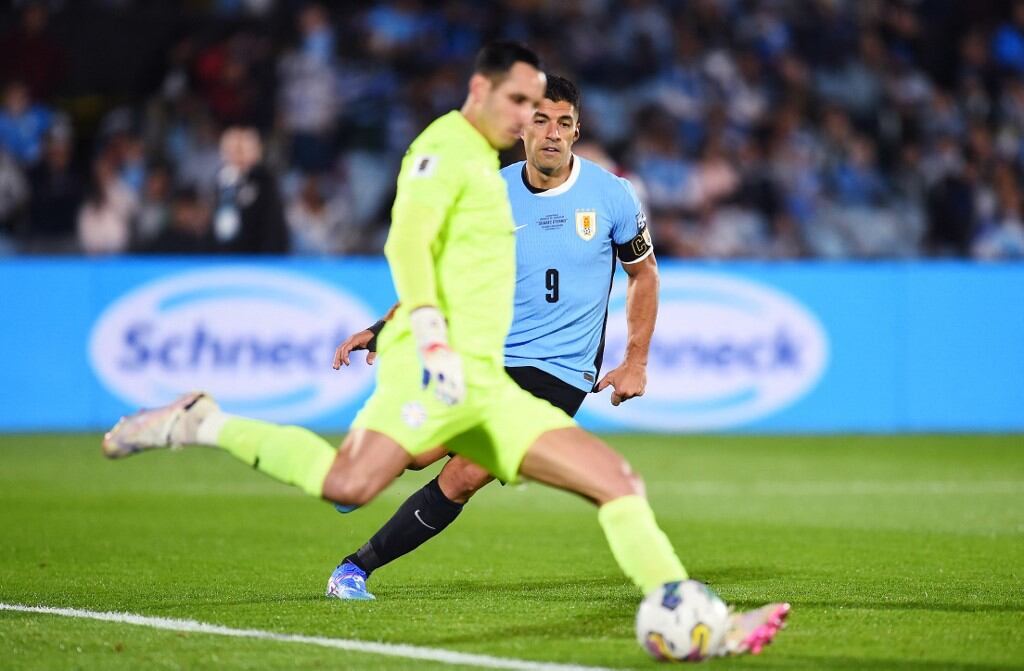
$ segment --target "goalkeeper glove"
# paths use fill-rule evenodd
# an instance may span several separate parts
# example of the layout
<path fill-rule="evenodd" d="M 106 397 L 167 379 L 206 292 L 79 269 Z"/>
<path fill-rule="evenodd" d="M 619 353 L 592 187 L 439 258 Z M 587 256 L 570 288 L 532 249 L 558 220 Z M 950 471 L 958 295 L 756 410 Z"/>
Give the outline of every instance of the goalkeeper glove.
<path fill-rule="evenodd" d="M 456 405 L 464 400 L 466 391 L 461 357 L 448 346 L 446 321 L 438 308 L 429 306 L 414 309 L 410 314 L 410 322 L 413 335 L 416 341 L 419 358 L 424 370 L 424 389 L 433 381 L 435 394 L 439 400 L 448 405 Z"/>

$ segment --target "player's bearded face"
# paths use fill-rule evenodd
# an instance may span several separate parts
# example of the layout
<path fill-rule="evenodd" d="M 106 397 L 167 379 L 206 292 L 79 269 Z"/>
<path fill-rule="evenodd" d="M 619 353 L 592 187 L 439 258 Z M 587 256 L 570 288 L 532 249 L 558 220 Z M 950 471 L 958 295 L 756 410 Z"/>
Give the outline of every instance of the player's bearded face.
<path fill-rule="evenodd" d="M 520 137 L 524 128 L 529 122 L 543 95 L 546 79 L 544 74 L 526 63 L 518 62 L 512 66 L 507 75 L 496 84 L 490 86 L 484 97 L 482 120 L 484 133 L 491 145 L 499 149 L 511 147 Z"/>
<path fill-rule="evenodd" d="M 540 104 L 524 131 L 523 136 L 527 157 L 532 166 L 543 173 L 550 175 L 568 167 L 571 162 L 571 148 L 579 136 L 579 127 L 574 106 L 566 101 L 554 102 L 545 98 Z"/>

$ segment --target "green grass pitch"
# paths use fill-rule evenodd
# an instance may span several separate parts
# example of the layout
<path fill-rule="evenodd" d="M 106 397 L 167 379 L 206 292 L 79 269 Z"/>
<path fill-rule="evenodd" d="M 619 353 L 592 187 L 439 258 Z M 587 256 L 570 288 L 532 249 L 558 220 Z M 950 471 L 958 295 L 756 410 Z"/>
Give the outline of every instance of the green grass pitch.
<path fill-rule="evenodd" d="M 486 488 L 447 533 L 374 576 L 375 603 L 342 603 L 322 597 L 327 577 L 339 558 L 362 543 L 403 499 L 436 471 L 406 474 L 369 507 L 347 516 L 238 464 L 226 454 L 203 449 L 143 454 L 117 463 L 100 458 L 97 435 L 0 435 L 0 602 L 134 613 L 285 633 L 407 644 L 519 659 L 628 668 L 657 668 L 632 640 L 633 613 L 639 597 L 615 566 L 589 504 L 536 485 Z M 741 608 L 784 599 L 794 606 L 788 627 L 760 657 L 709 661 L 713 669 L 885 669 L 920 670 L 1024 668 L 1024 436 L 873 437 L 608 436 L 645 477 L 655 512 L 691 572 Z M 185 633 L 31 613 L 0 611 L 0 667 L 7 669 L 252 669 L 277 668 L 438 669 L 444 665 L 305 645 Z"/>

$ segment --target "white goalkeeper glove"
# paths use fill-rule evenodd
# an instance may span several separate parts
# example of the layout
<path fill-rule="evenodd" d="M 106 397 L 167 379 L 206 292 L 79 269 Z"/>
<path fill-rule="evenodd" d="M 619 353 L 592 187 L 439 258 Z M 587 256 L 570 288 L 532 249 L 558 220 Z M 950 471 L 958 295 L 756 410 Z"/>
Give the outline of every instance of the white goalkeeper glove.
<path fill-rule="evenodd" d="M 419 358 L 424 370 L 424 388 L 433 383 L 435 393 L 438 399 L 448 405 L 456 405 L 464 400 L 466 391 L 461 357 L 448 346 L 446 321 L 439 309 L 430 305 L 413 310 L 410 314 L 410 322 L 413 335 L 416 341 Z"/>

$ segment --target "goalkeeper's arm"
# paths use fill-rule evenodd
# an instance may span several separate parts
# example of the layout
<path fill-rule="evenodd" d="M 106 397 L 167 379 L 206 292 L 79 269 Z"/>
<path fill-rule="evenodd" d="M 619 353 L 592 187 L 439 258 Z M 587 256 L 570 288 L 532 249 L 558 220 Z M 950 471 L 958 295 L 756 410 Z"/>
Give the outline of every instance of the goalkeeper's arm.
<path fill-rule="evenodd" d="M 426 373 L 425 380 L 428 385 L 432 384 L 436 395 L 443 403 L 456 404 L 463 400 L 465 392 L 461 358 L 449 347 L 445 317 L 438 306 L 437 283 L 432 248 L 440 233 L 448 212 L 458 197 L 461 179 L 457 166 L 440 164 L 428 176 L 409 172 L 409 164 L 403 166 L 392 214 L 392 224 L 384 249 L 400 304 L 408 306 L 411 331 L 416 341 L 419 357 Z"/>
<path fill-rule="evenodd" d="M 396 290 L 401 304 L 410 306 L 409 321 L 412 333 L 416 342 L 418 355 L 425 372 L 424 378 L 425 386 L 433 386 L 437 398 L 448 405 L 455 405 L 463 400 L 465 392 L 461 358 L 449 348 L 445 316 L 437 306 L 436 280 L 431 247 L 443 220 L 443 214 L 423 204 L 403 202 L 400 194 L 396 199 L 391 230 L 384 250 L 390 266 Z"/>

